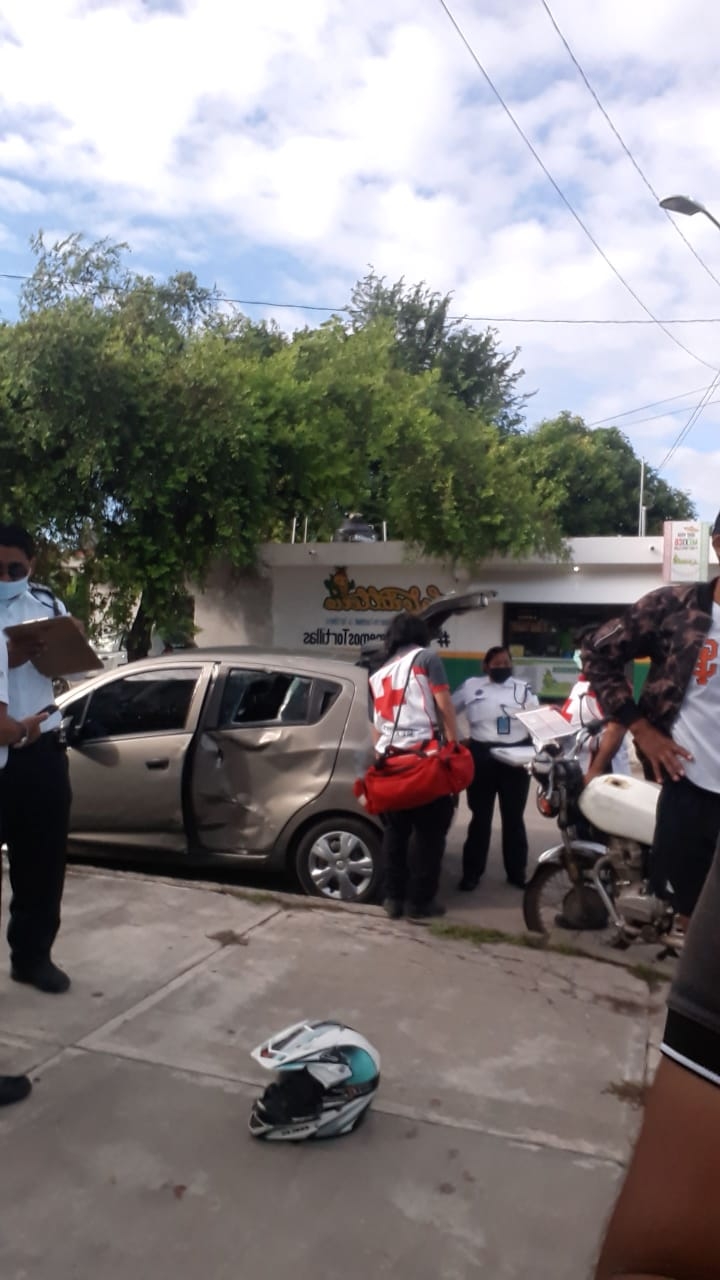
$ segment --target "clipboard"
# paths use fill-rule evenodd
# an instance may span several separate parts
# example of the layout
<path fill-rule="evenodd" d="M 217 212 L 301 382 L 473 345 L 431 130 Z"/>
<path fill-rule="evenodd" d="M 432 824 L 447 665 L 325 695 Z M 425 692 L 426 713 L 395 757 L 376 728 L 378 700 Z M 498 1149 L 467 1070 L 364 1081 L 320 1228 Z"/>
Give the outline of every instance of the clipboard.
<path fill-rule="evenodd" d="M 80 631 L 71 617 L 66 614 L 52 617 L 27 621 L 7 627 L 4 632 L 7 637 L 22 644 L 24 640 L 41 640 L 46 647 L 31 662 L 42 675 L 52 678 L 103 669 L 102 662 Z"/>
<path fill-rule="evenodd" d="M 534 740 L 542 746 L 551 741 L 576 734 L 579 726 L 573 725 L 554 707 L 541 707 L 528 712 L 518 712 L 514 713 L 516 719 L 522 723 Z"/>

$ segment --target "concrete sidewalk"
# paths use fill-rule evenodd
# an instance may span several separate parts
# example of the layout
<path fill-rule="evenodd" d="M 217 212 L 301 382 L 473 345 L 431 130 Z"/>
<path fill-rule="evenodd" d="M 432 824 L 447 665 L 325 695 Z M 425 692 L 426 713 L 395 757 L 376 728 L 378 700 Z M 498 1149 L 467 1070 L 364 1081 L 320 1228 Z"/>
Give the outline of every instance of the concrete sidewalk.
<path fill-rule="evenodd" d="M 0 977 L 0 1068 L 31 1071 L 37 1087 L 28 1102 L 0 1113 L 3 1279 L 8 1280 L 267 1280 L 292 1275 L 301 1280 L 359 1280 L 384 1275 L 418 1280 L 466 1280 L 470 1278 L 579 1280 L 588 1275 L 602 1224 L 614 1196 L 640 1113 L 625 1099 L 641 1094 L 665 998 L 623 968 L 506 945 L 478 948 L 369 913 L 252 901 L 212 889 L 107 873 L 75 872 L 68 879 L 64 928 L 56 954 L 75 980 L 68 996 L 47 997 Z M 322 1144 L 261 1144 L 250 1139 L 246 1125 L 251 1100 L 268 1081 L 247 1055 L 260 1039 L 302 1017 L 336 1017 L 360 1028 L 381 1050 L 382 1086 L 367 1123 L 355 1135 Z"/>

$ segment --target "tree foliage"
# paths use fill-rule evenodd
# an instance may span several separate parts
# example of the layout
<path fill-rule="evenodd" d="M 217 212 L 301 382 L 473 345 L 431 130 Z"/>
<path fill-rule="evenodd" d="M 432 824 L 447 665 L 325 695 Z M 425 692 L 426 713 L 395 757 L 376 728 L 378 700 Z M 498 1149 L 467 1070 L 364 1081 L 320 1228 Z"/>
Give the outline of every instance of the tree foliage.
<path fill-rule="evenodd" d="M 443 558 L 474 565 L 494 553 L 560 552 L 563 533 L 632 531 L 632 505 L 637 506 L 637 460 L 619 432 L 589 433 L 580 421 L 566 417 L 527 436 L 514 433 L 522 401 L 516 390 L 515 353 L 502 355 L 492 330 L 480 335 L 448 319 L 449 298 L 400 283 L 390 287 L 371 273 L 353 291 L 351 324 L 338 319 L 288 336 L 273 326 L 225 312 L 218 294 L 184 271 L 160 283 L 126 269 L 125 246 L 73 236 L 49 247 L 40 234 L 35 240 L 36 270 L 22 292 L 19 322 L 0 327 L 0 466 L 4 479 L 1 517 L 21 520 L 44 533 L 44 569 L 87 618 L 101 604 L 114 627 L 128 628 L 131 655 L 146 653 L 153 623 L 165 631 L 188 629 L 188 591 L 220 557 L 239 567 L 252 565 L 260 541 L 288 537 L 293 517 L 308 518 L 311 537 L 328 538 L 349 508 L 388 523 L 390 534 Z M 651 476 L 652 514 L 676 513 L 675 495 Z M 69 553 L 80 567 L 68 580 Z"/>
<path fill-rule="evenodd" d="M 636 535 L 638 531 L 641 462 L 625 435 L 615 427 L 591 429 L 579 418 L 565 412 L 555 419 L 545 421 L 513 442 L 518 457 L 524 458 L 535 479 L 535 492 L 543 507 L 551 512 L 564 536 Z M 645 468 L 645 499 L 648 534 L 660 534 L 664 520 L 683 520 L 693 518 L 696 511 L 688 495 L 670 486 L 650 467 Z"/>
<path fill-rule="evenodd" d="M 478 411 L 486 422 L 494 423 L 503 435 L 515 431 L 521 422 L 527 397 L 517 393 L 517 384 L 524 374 L 523 369 L 513 369 L 519 349 L 506 353 L 500 352 L 497 332 L 491 328 L 479 333 L 460 320 L 451 318 L 452 294 L 441 295 L 422 284 L 407 286 L 403 278 L 391 285 L 371 270 L 353 289 L 349 311 L 355 332 L 376 319 L 386 319 L 392 326 L 396 358 L 399 365 L 412 373 L 436 370 L 447 389 L 468 408 Z"/>

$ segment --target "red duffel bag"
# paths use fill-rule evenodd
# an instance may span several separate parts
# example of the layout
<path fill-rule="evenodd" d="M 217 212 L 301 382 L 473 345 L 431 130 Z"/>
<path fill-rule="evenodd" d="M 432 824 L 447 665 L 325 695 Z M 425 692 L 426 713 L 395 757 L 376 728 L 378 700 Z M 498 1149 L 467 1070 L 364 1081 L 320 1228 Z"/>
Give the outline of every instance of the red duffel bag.
<path fill-rule="evenodd" d="M 470 751 L 459 743 L 445 744 L 432 740 L 415 749 L 401 751 L 390 747 L 385 755 L 381 756 L 354 785 L 355 794 L 370 814 L 419 807 L 443 796 L 457 794 L 468 786 L 474 776 L 474 762 Z"/>

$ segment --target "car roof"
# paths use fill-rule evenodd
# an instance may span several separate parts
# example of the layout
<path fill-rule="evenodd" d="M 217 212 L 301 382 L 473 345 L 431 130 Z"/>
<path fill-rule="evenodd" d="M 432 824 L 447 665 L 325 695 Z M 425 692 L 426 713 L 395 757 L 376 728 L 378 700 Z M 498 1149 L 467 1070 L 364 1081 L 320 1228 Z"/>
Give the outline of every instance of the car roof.
<path fill-rule="evenodd" d="M 331 670 L 347 674 L 348 669 L 353 669 L 354 660 L 357 655 L 353 652 L 348 653 L 346 657 L 326 657 L 320 653 L 309 653 L 303 649 L 298 649 L 255 646 L 226 646 L 207 646 L 185 650 L 177 651 L 172 655 L 164 655 L 161 661 L 168 662 L 181 656 L 205 658 L 210 660 L 231 662 L 244 657 L 271 663 L 276 659 L 281 659 L 285 662 L 300 661 L 320 670 Z"/>
<path fill-rule="evenodd" d="M 150 664 L 160 667 L 169 666 L 176 667 L 184 663 L 209 661 L 229 663 L 240 662 L 245 659 L 271 666 L 275 660 L 280 660 L 285 665 L 296 663 L 308 670 L 320 674 L 342 675 L 346 677 L 359 670 L 354 665 L 357 654 L 353 652 L 342 658 L 330 658 L 320 654 L 310 654 L 302 650 L 280 649 L 257 646 L 223 645 L 196 647 L 175 650 L 171 653 L 146 658 L 112 669 L 117 674 L 129 674 L 133 668 Z"/>

